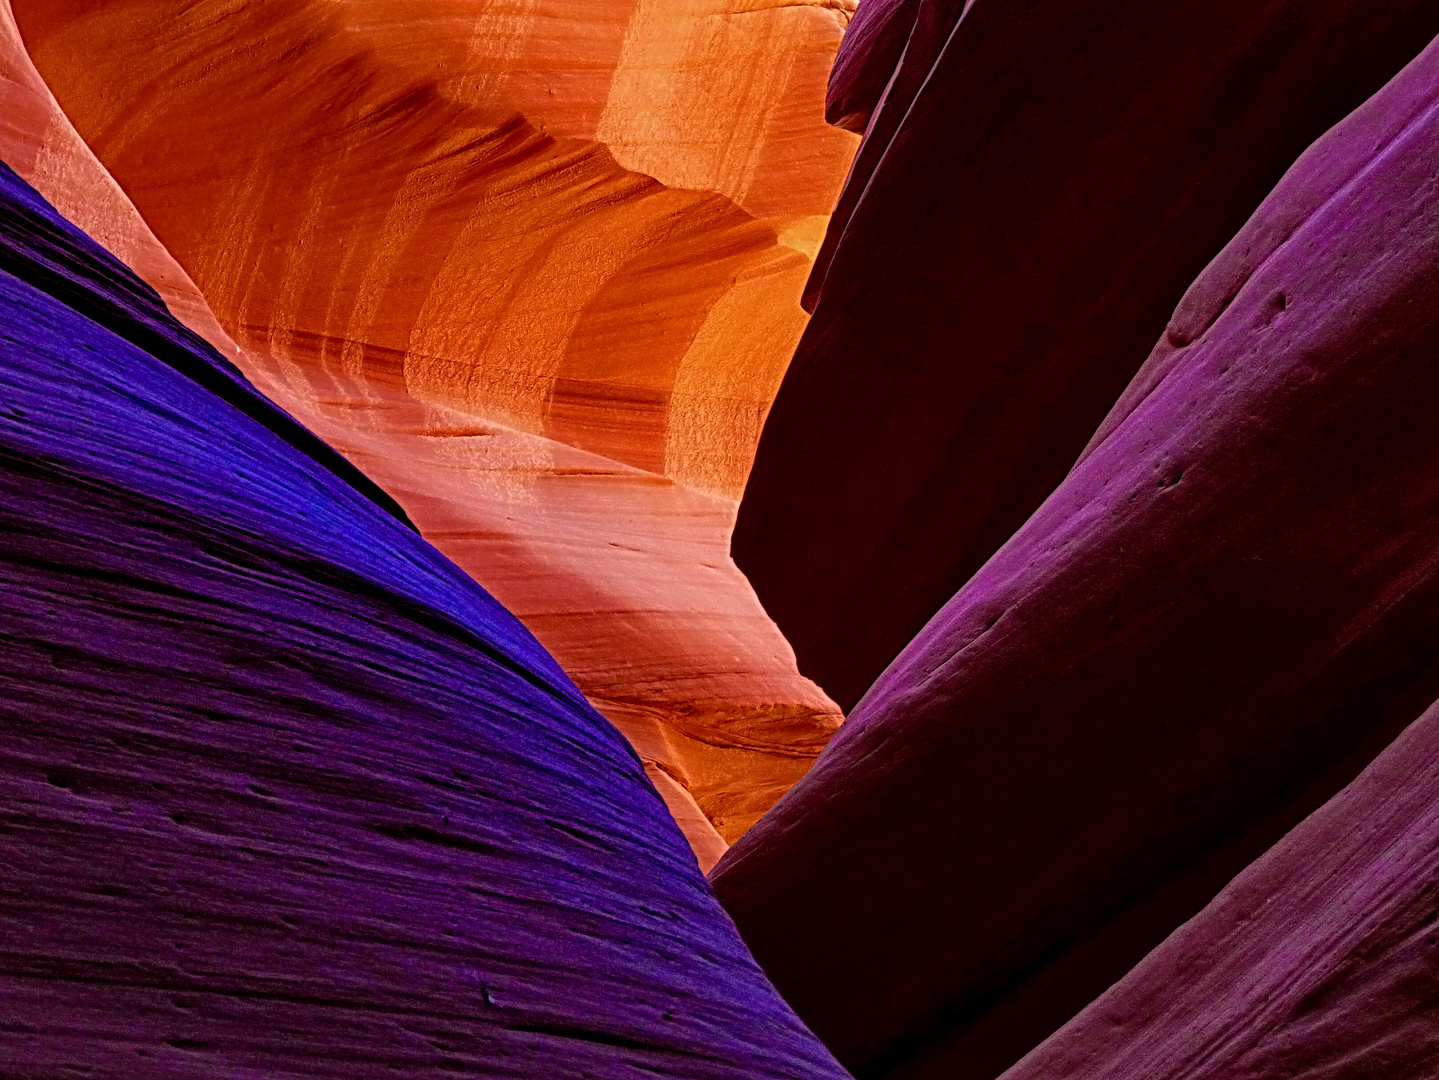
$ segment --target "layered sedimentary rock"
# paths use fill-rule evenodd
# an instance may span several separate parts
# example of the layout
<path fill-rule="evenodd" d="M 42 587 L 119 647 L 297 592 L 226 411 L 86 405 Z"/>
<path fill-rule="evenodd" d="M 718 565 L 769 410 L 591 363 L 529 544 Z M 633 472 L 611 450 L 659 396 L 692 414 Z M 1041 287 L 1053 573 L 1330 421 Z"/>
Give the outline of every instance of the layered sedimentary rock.
<path fill-rule="evenodd" d="M 495 419 L 710 489 L 738 494 L 762 414 L 804 323 L 792 300 L 835 196 L 853 136 L 823 126 L 820 103 L 826 71 L 846 20 L 843 3 L 763 5 L 684 0 L 526 6 L 506 17 L 473 0 L 225 3 L 22 3 L 15 8 L 33 57 L 71 119 L 242 345 L 403 383 L 427 399 L 472 407 Z M 696 408 L 709 423 L 681 423 Z M 691 385 L 704 364 L 722 367 Z"/>
<path fill-rule="evenodd" d="M 1381 86 L 1439 30 L 1439 7 L 1418 0 L 1382 5 L 1302 0 L 1149 3 L 1145 0 L 1068 0 L 1064 3 L 928 0 L 914 4 L 869 0 L 877 5 L 868 37 L 844 57 L 830 102 L 836 119 L 864 114 L 874 93 L 881 94 L 810 284 L 814 313 L 768 420 L 734 535 L 735 558 L 798 653 L 800 667 L 848 709 L 907 642 L 1053 490 L 1135 371 L 1184 291 L 1306 146 Z"/>
<path fill-rule="evenodd" d="M 1349 786 L 1245 871 L 1205 909 L 1067 1026 L 1006 1074 L 1005 1080 L 1200 1080 L 1237 1077 L 1267 1080 L 1304 1076 L 1422 1080 L 1439 1073 L 1439 889 L 1439 708 L 1431 708 Z"/>
<path fill-rule="evenodd" d="M 887 670 L 813 769 L 718 865 L 714 886 L 767 972 L 804 1019 L 859 1076 L 992 1078 L 1038 1043 L 1208 901 L 1228 879 L 1353 776 L 1439 693 L 1439 345 L 1439 44 L 1303 155 L 1246 225 L 1190 288 L 1139 377 L 1078 467 Z"/>
<path fill-rule="evenodd" d="M 470 0 L 225 3 L 21 3 L 15 5 L 28 46 L 69 115 L 243 348 L 236 361 L 274 397 L 398 496 L 421 530 L 527 623 L 591 698 L 634 742 L 707 864 L 800 776 L 841 719 L 832 701 L 796 671 L 793 654 L 727 556 L 734 509 L 766 409 L 805 320 L 796 302 L 854 139 L 821 123 L 824 76 L 848 15 L 847 4 L 751 5 L 692 0 L 520 5 L 505 14 Z"/>
<path fill-rule="evenodd" d="M 425 536 L 496 595 L 563 659 L 566 670 L 634 745 L 696 849 L 704 869 L 807 770 L 841 719 L 825 696 L 795 673 L 793 654 L 726 555 L 734 505 L 606 458 L 357 380 L 322 379 L 303 367 L 267 367 L 251 354 L 250 366 L 270 392 L 398 499 Z"/>
<path fill-rule="evenodd" d="M 3 168 L 0 172 L 0 562 L 6 617 L 0 672 L 1 729 L 0 913 L 8 944 L 0 968 L 0 1070 L 6 1075 L 353 1077 L 398 1076 L 839 1077 L 844 1075 L 774 994 L 725 919 L 635 755 L 517 620 L 378 501 L 322 443 L 308 443 L 212 347 L 171 319 L 155 294 Z"/>
<path fill-rule="evenodd" d="M 156 239 L 130 201 L 76 133 L 31 62 L 14 21 L 9 0 L 0 0 L 0 159 L 35 187 L 59 212 L 90 235 L 158 291 L 169 309 L 183 322 L 204 337 L 228 356 L 237 351 L 182 268 Z"/>

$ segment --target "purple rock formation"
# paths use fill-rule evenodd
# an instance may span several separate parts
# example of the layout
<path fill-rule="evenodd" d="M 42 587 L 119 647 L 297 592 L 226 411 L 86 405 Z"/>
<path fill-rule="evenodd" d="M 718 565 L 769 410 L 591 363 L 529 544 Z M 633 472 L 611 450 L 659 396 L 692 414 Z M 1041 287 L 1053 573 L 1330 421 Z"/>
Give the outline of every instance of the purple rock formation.
<path fill-rule="evenodd" d="M 211 392 L 409 526 L 414 527 L 399 504 L 355 466 L 260 393 L 244 377 L 238 369 L 198 335 L 171 317 L 159 295 L 132 273 L 112 274 L 110 264 L 118 261 L 46 206 L 43 211 L 21 197 L 29 191 L 14 196 L 11 212 L 0 217 L 0 270 L 15 276 L 62 302 L 74 311 L 152 355 Z"/>
<path fill-rule="evenodd" d="M 847 1065 L 864 1077 L 992 1077 L 1047 1035 L 1210 899 L 1223 883 L 1354 776 L 1439 694 L 1439 129 L 1439 42 L 1363 107 L 1309 150 L 1185 297 L 1162 343 L 1082 463 L 885 672 L 811 772 L 716 868 L 716 890 L 778 988 Z"/>
<path fill-rule="evenodd" d="M 864 0 L 849 24 L 832 67 L 826 98 L 826 121 L 832 125 L 862 134 L 899 63 L 919 10 L 929 0 Z"/>
<path fill-rule="evenodd" d="M 9 1080 L 81 1076 L 148 1078 L 600 1077 L 844 1077 L 773 992 L 713 900 L 687 846 L 631 751 L 513 617 L 400 521 L 333 454 L 268 404 L 202 342 L 173 322 L 148 288 L 0 167 L 0 806 L 0 1074 Z"/>
<path fill-rule="evenodd" d="M 1310 817 L 1228 886 L 1204 911 L 1169 938 L 1132 972 L 1007 1074 L 1005 1080 L 1282 1080 L 1322 1076 L 1326 1080 L 1427 1080 L 1439 1074 L 1439 712 L 1433 706 L 1345 790 Z"/>
<path fill-rule="evenodd" d="M 1308 144 L 1365 100 L 1439 32 L 1439 7 L 1425 0 L 1363 5 L 1352 0 L 1065 0 L 924 0 L 893 80 L 872 119 L 810 283 L 814 315 L 766 424 L 733 541 L 734 556 L 797 651 L 800 667 L 848 709 L 891 659 L 1052 491 L 1141 363 L 1180 296 Z"/>

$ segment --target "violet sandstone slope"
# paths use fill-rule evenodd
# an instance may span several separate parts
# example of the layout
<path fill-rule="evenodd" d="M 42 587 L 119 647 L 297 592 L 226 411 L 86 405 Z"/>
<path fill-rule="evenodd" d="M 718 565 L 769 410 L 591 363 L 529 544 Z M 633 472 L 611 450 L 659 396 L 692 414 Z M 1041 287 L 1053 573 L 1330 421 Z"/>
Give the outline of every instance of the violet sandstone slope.
<path fill-rule="evenodd" d="M 1439 694 L 1439 373 L 1439 178 L 1439 43 L 1303 155 L 1231 244 L 1193 284 L 1153 357 L 1083 461 L 889 667 L 808 776 L 717 867 L 715 887 L 761 963 L 798 1012 L 858 1076 L 992 1077 L 1065 1021 L 1199 908 L 1230 878 L 1355 775 Z"/>
<path fill-rule="evenodd" d="M 1431 707 L 1353 782 L 1230 883 L 1211 904 L 1146 957 L 1133 971 L 1005 1075 L 1004 1080 L 1286 1080 L 1295 1076 L 1355 1080 L 1423 1080 L 1439 1068 L 1439 864 L 1439 707 Z"/>
<path fill-rule="evenodd" d="M 1376 91 L 1439 31 L 1439 9 L 1421 0 L 1375 5 L 1342 0 L 1234 0 L 1157 4 L 1144 0 L 1068 0 L 1064 3 L 926 0 L 915 7 L 911 30 L 899 5 L 884 37 L 848 60 L 883 67 L 905 33 L 903 53 L 869 125 L 808 287 L 815 310 L 769 415 L 733 537 L 734 556 L 796 651 L 801 668 L 848 711 L 898 652 L 1055 488 L 1142 361 L 1186 287 L 1235 232 L 1306 146 Z"/>

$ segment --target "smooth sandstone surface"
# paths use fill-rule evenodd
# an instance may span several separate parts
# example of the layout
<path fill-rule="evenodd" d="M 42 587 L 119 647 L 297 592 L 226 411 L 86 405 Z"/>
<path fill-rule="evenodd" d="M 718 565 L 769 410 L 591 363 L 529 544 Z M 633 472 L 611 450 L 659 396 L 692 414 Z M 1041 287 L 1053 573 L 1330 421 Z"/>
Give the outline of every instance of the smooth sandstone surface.
<path fill-rule="evenodd" d="M 907 17 L 914 23 L 846 184 L 807 293 L 814 312 L 769 417 L 739 515 L 732 551 L 799 656 L 800 667 L 848 710 L 916 633 L 1053 491 L 1140 364 L 1187 286 L 1235 232 L 1303 149 L 1381 86 L 1439 32 L 1439 8 L 1420 0 L 1378 5 L 1339 0 L 1234 0 L 1157 4 L 1142 0 L 972 0 L 922 0 L 913 8 L 895 5 L 889 31 L 855 57 L 890 56 Z"/>
<path fill-rule="evenodd" d="M 1066 1027 L 1005 1074 L 1005 1080 L 1203 1080 L 1240 1077 L 1257 1080 L 1315 1076 L 1343 1080 L 1421 1080 L 1439 1073 L 1439 889 L 1439 708 L 1432 707 L 1351 784 L 1247 869 L 1208 906 Z"/>
<path fill-rule="evenodd" d="M 242 1077 L 512 1076 L 833 1078 L 845 1075 L 773 992 L 714 901 L 688 848 L 630 749 L 516 619 L 395 516 L 240 406 L 261 400 L 222 356 L 171 318 L 154 292 L 3 168 L 0 172 L 0 571 L 8 611 L 0 667 L 3 724 L 0 918 L 8 944 L 0 970 L 0 1070 L 7 1076 Z"/>
<path fill-rule="evenodd" d="M 1306 153 L 1182 300 L 1162 341 L 1089 453 L 1035 514 L 928 625 L 872 689 L 811 772 L 718 865 L 716 892 L 779 990 L 857 1076 L 992 1078 L 1037 1044 L 1218 893 L 1224 883 L 1353 777 L 1439 694 L 1439 392 L 1439 45 L 1435 45 Z"/>
<path fill-rule="evenodd" d="M 20 2 L 17 10 L 27 42 L 70 115 L 242 347 L 235 359 L 262 388 L 397 497 L 423 533 L 523 619 L 591 698 L 633 741 L 706 866 L 802 774 L 842 718 L 833 703 L 797 671 L 791 650 L 727 555 L 735 505 L 769 401 L 805 319 L 796 301 L 854 139 L 821 123 L 824 76 L 848 14 L 846 4 L 532 4 L 320 2 L 44 4 Z"/>
<path fill-rule="evenodd" d="M 22 1 L 15 9 L 32 56 L 71 119 L 243 346 L 400 382 L 424 399 L 475 408 L 491 418 L 715 491 L 738 495 L 761 420 L 805 320 L 792 302 L 836 195 L 855 137 L 823 125 L 824 78 L 847 19 L 839 1 L 779 5 L 663 0 L 499 6 L 468 0 L 397 4 L 389 0 L 278 0 L 272 4 Z M 728 379 L 691 378 L 721 350 Z M 697 409 L 709 426 L 678 422 Z"/>
<path fill-rule="evenodd" d="M 835 58 L 826 93 L 826 121 L 834 126 L 863 134 L 904 55 L 923 0 L 866 0 L 852 19 Z"/>

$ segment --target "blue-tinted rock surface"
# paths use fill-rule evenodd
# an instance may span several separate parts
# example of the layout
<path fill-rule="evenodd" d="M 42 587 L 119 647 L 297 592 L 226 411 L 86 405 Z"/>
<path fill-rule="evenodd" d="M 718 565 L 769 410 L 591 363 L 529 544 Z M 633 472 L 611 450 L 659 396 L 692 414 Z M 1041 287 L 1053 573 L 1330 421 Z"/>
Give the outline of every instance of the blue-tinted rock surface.
<path fill-rule="evenodd" d="M 254 390 L 210 348 L 171 320 L 147 286 L 58 216 L 8 170 L 0 169 L 0 902 L 0 1074 L 11 1080 L 65 1076 L 274 1078 L 412 1076 L 841 1078 L 844 1074 L 770 989 L 711 896 L 684 841 L 627 745 L 512 616 L 399 520 L 387 499 Z"/>

